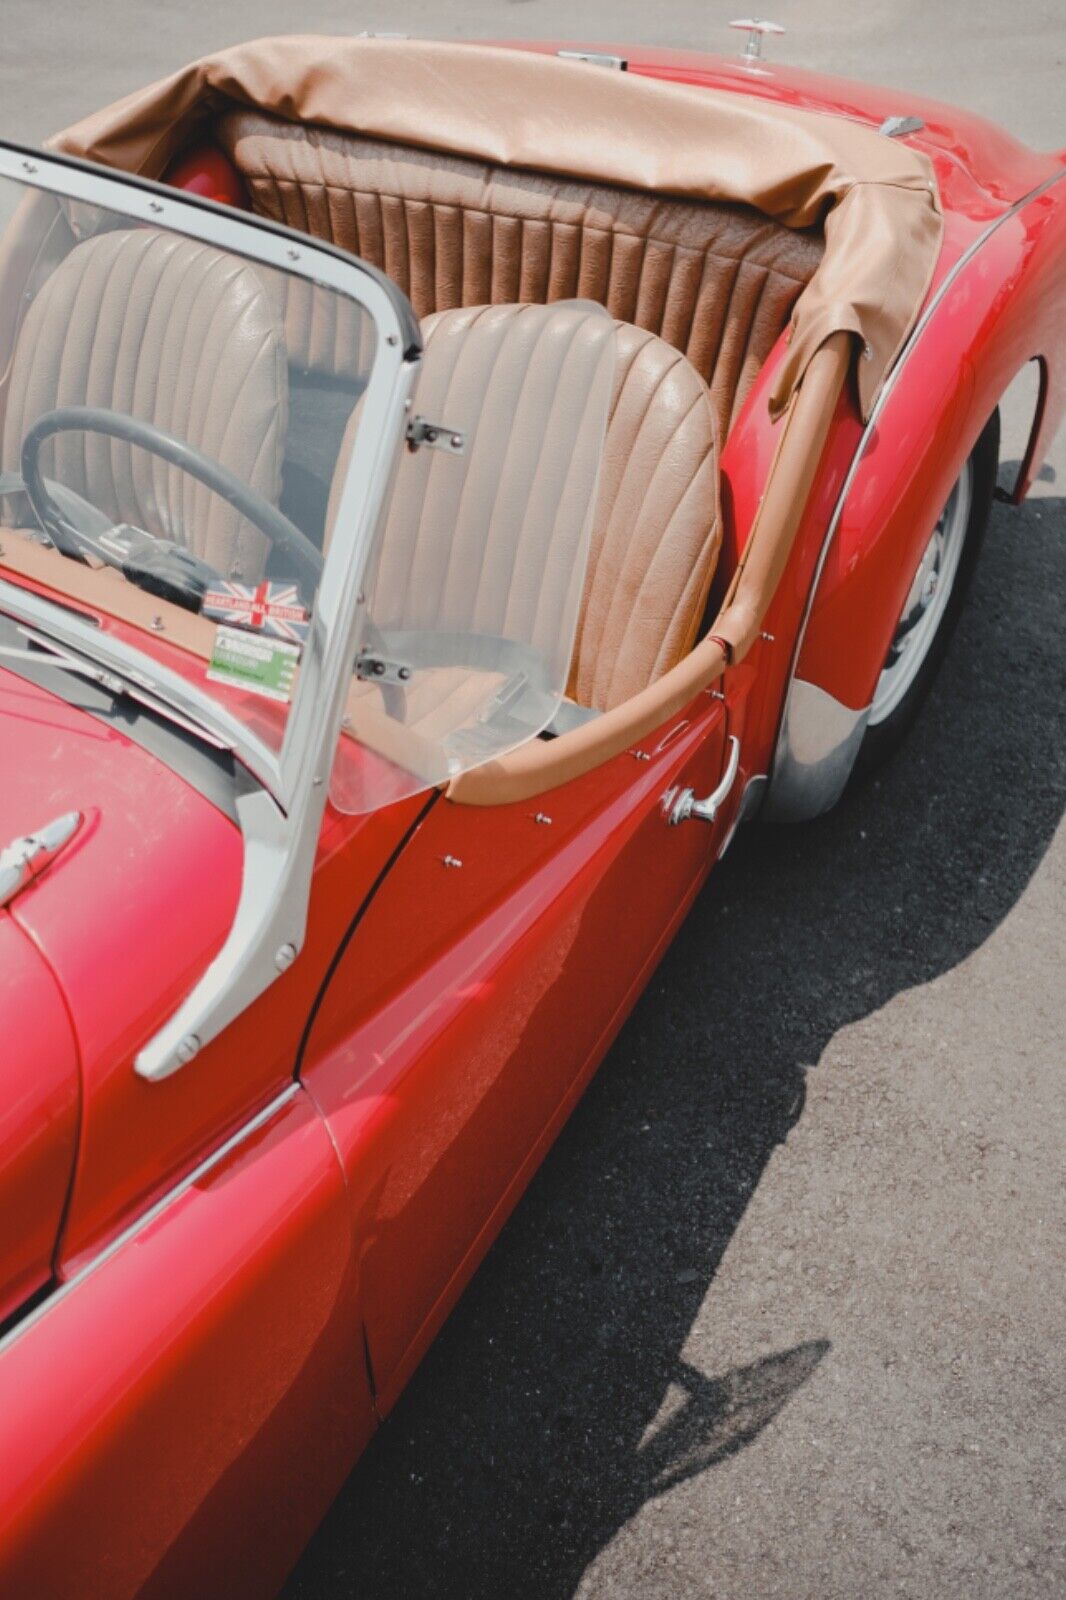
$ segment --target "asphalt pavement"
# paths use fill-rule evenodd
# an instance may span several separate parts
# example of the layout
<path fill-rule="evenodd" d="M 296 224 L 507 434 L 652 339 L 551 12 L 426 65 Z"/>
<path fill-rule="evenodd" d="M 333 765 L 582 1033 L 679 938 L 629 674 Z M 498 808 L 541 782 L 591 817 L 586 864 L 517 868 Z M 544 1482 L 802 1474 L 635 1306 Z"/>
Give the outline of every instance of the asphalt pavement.
<path fill-rule="evenodd" d="M 997 506 L 969 605 L 938 685 L 905 749 L 878 781 L 804 829 L 747 828 L 712 880 L 530 1191 L 286 1586 L 285 1600 L 703 1600 L 1052 1600 L 1066 1592 L 1063 1351 L 1066 798 L 1066 444 L 1061 438 L 1033 500 L 1019 512 Z M 268 32 L 378 28 L 478 37 L 534 34 L 733 48 L 728 8 L 612 0 L 567 7 L 556 0 L 406 5 L 187 0 L 173 9 L 125 0 L 75 5 L 5 0 L 0 48 L 0 133 L 32 140 L 211 47 Z M 775 0 L 773 16 L 790 30 L 771 51 L 791 62 L 900 86 L 966 104 L 1041 147 L 1065 145 L 1066 10 L 1060 0 L 1022 0 L 1016 5 Z"/>

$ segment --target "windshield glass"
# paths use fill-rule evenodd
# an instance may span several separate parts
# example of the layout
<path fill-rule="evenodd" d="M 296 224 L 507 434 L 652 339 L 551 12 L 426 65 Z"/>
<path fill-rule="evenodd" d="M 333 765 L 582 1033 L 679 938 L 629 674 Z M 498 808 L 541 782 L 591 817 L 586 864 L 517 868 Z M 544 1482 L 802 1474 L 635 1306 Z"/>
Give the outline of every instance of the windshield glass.
<path fill-rule="evenodd" d="M 602 307 L 581 301 L 550 305 L 503 305 L 442 313 L 427 319 L 423 362 L 414 399 L 417 426 L 438 436 L 401 459 L 381 534 L 364 583 L 367 613 L 357 674 L 348 697 L 345 730 L 386 761 L 355 760 L 342 740 L 331 789 L 335 805 L 361 811 L 389 796 L 443 783 L 528 741 L 551 723 L 565 694 L 586 569 L 591 521 L 614 373 L 614 323 Z"/>
<path fill-rule="evenodd" d="M 579 302 L 445 313 L 427 323 L 425 359 L 405 369 L 389 297 L 356 263 L 339 264 L 351 293 L 326 282 L 312 242 L 299 249 L 234 213 L 234 223 L 99 177 L 60 169 L 48 188 L 0 176 L 0 577 L 93 622 L 97 644 L 113 639 L 136 651 L 141 672 L 165 698 L 179 678 L 277 762 L 279 798 L 294 788 L 301 755 L 342 681 L 346 704 L 329 793 L 340 808 L 361 812 L 442 781 L 505 752 L 547 727 L 564 695 L 585 572 L 591 515 L 613 378 L 613 322 L 601 308 Z M 418 372 L 413 401 L 405 413 L 402 398 Z"/>
<path fill-rule="evenodd" d="M 342 441 L 366 391 L 377 342 L 374 320 L 364 307 L 336 292 L 199 239 L 144 224 L 113 208 L 33 191 L 0 179 L 0 344 L 3 418 L 0 430 L 0 520 L 5 530 L 0 570 L 115 621 L 156 658 L 192 675 L 271 748 L 279 749 L 321 581 L 325 520 Z"/>

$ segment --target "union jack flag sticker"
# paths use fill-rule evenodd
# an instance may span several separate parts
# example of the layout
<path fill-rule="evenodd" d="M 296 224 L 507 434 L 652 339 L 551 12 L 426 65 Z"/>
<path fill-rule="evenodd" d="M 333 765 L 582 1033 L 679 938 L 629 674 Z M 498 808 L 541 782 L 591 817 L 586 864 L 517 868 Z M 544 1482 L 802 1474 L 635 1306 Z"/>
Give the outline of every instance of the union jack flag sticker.
<path fill-rule="evenodd" d="M 254 586 L 224 580 L 205 593 L 201 605 L 202 614 L 225 622 L 229 625 L 248 628 L 266 635 L 281 638 L 293 643 L 301 643 L 306 639 L 309 626 L 309 613 L 301 603 L 299 591 L 295 585 L 264 581 Z"/>

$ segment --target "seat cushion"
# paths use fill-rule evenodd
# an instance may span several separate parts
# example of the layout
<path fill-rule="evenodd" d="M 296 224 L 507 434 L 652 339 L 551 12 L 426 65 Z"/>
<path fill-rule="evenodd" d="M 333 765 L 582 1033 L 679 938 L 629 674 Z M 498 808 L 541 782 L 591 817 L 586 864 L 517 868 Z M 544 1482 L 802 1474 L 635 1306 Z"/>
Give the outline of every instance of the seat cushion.
<path fill-rule="evenodd" d="M 462 306 L 581 297 L 599 301 L 617 318 L 659 335 L 687 358 L 710 385 L 720 437 L 724 439 L 754 379 L 823 255 L 821 234 L 788 229 L 743 206 L 678 201 L 601 184 L 574 181 L 300 125 L 250 109 L 221 116 L 215 134 L 245 179 L 254 207 L 259 213 L 338 244 L 382 269 L 408 294 L 419 316 Z M 310 328 L 305 317 L 292 316 L 287 333 L 294 358 L 336 369 L 350 358 L 343 329 Z"/>
<path fill-rule="evenodd" d="M 109 231 L 78 244 L 45 283 L 28 310 L 14 351 L 2 440 L 2 468 L 18 472 L 22 439 L 33 422 L 53 407 L 89 405 L 128 414 L 155 425 L 215 459 L 273 504 L 279 496 L 287 419 L 287 369 L 282 335 L 271 299 L 255 269 L 204 244 L 149 229 Z M 99 435 L 67 433 L 45 442 L 42 469 L 113 518 L 188 546 L 229 577 L 260 578 L 268 543 L 235 509 L 191 478 L 147 452 Z"/>

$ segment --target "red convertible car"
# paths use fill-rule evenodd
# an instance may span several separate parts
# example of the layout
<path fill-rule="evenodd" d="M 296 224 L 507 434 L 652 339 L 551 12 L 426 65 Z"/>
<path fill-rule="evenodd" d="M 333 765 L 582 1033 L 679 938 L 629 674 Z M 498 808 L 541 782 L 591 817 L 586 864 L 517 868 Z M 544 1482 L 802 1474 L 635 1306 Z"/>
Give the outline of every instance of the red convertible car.
<path fill-rule="evenodd" d="M 262 41 L 212 56 L 67 130 L 45 152 L 0 146 L 0 1593 L 15 1600 L 268 1596 L 275 1591 L 506 1218 L 741 819 L 814 817 L 897 743 L 934 676 L 967 588 L 996 483 L 999 401 L 1032 362 L 1039 394 L 1014 499 L 1024 497 L 1066 406 L 1066 154 L 1037 154 L 975 116 L 901 94 L 741 60 L 672 54 L 305 37 Z"/>

